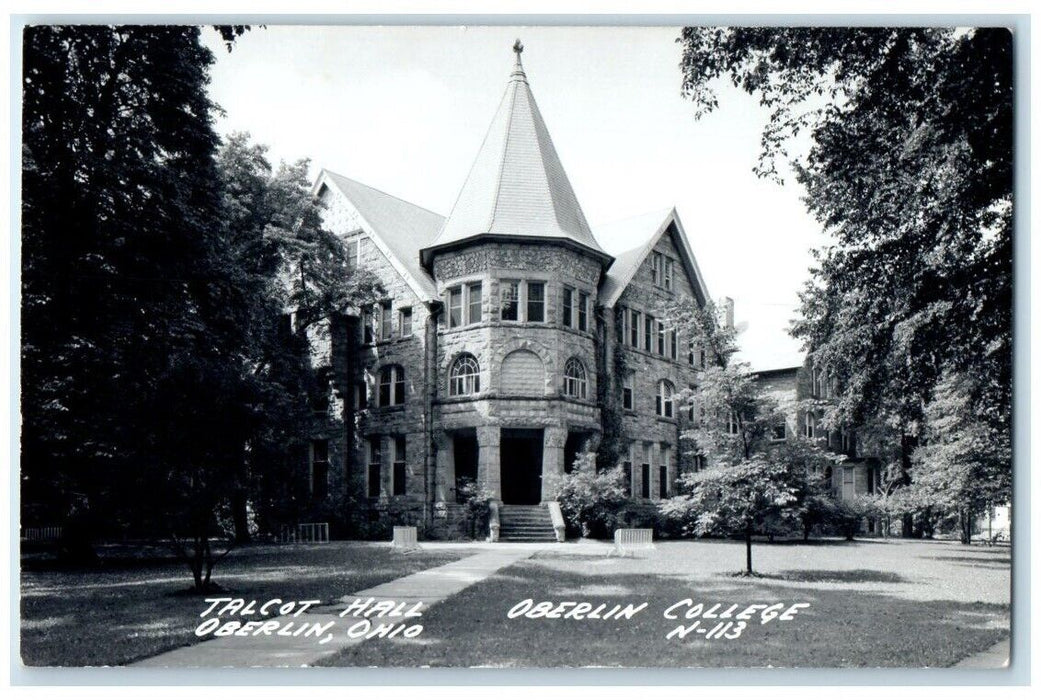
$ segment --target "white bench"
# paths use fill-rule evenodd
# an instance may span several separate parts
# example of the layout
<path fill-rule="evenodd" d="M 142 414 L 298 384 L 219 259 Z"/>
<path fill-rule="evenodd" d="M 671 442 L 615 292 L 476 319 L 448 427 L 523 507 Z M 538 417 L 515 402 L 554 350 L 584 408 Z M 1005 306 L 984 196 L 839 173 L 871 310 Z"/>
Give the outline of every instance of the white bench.
<path fill-rule="evenodd" d="M 329 543 L 329 530 L 328 523 L 323 522 L 321 523 L 301 523 L 295 526 L 285 526 L 282 530 L 282 543 Z"/>
<path fill-rule="evenodd" d="M 399 550 L 403 552 L 407 552 L 419 550 L 417 527 L 413 526 L 395 526 L 393 529 L 393 537 L 391 547 Z"/>
<path fill-rule="evenodd" d="M 23 528 L 21 539 L 31 542 L 54 541 L 61 539 L 62 535 L 62 528 L 59 526 L 52 526 L 48 527 L 31 527 Z"/>
<path fill-rule="evenodd" d="M 640 550 L 650 550 L 655 548 L 653 542 L 653 529 L 647 528 L 620 528 L 615 530 L 614 537 L 614 541 L 615 547 L 611 554 L 616 554 L 622 556 Z"/>

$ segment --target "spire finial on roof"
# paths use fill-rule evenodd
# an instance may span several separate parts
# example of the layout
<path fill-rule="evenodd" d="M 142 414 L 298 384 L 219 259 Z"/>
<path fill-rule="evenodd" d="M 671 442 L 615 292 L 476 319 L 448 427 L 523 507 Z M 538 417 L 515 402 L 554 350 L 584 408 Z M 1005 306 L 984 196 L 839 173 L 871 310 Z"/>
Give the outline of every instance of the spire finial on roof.
<path fill-rule="evenodd" d="M 518 37 L 513 46 L 513 50 L 516 55 L 516 60 L 515 65 L 510 77 L 513 80 L 518 79 L 526 83 L 526 77 L 521 60 L 521 54 L 525 48 Z"/>

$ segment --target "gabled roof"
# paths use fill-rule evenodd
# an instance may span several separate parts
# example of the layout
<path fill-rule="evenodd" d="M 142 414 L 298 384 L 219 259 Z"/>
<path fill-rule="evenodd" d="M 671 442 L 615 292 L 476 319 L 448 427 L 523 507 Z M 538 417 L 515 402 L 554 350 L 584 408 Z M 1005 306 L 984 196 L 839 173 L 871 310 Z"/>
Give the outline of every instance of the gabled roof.
<path fill-rule="evenodd" d="M 434 241 L 422 251 L 424 265 L 430 266 L 434 251 L 477 238 L 503 236 L 555 240 L 596 253 L 605 264 L 610 262 L 593 235 L 557 154 L 531 91 L 520 60 L 521 45 L 515 45 L 517 59 L 503 98 L 451 213 Z"/>
<path fill-rule="evenodd" d="M 330 171 L 323 169 L 316 181 L 313 192 L 317 193 L 325 185 L 340 192 L 355 209 L 363 223 L 363 227 L 374 243 L 384 254 L 413 290 L 424 302 L 437 299 L 436 285 L 432 277 L 420 264 L 420 249 L 431 242 L 444 222 L 444 217 L 428 210 Z"/>
<path fill-rule="evenodd" d="M 595 230 L 596 236 L 606 250 L 616 258 L 606 272 L 599 295 L 605 306 L 612 309 L 644 261 L 664 234 L 674 229 L 675 233 L 674 239 L 687 275 L 691 281 L 699 303 L 704 304 L 709 298 L 708 292 L 675 207 L 597 226 Z"/>

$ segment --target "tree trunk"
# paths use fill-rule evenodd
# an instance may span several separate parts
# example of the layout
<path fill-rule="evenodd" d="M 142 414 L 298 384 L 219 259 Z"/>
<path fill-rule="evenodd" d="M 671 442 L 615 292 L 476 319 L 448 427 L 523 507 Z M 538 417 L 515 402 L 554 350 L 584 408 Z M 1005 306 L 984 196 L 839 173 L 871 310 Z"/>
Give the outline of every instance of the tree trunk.
<path fill-rule="evenodd" d="M 235 544 L 247 544 L 250 540 L 248 511 L 247 506 L 248 501 L 245 489 L 240 488 L 236 488 L 232 495 L 231 502 L 234 526 L 235 540 Z"/>
<path fill-rule="evenodd" d="M 752 528 L 750 526 L 746 528 L 745 538 L 746 548 L 746 569 L 749 574 L 753 573 L 752 562 Z"/>
<path fill-rule="evenodd" d="M 968 509 L 964 509 L 960 511 L 959 516 L 961 528 L 961 544 L 971 544 L 973 519 L 971 511 Z"/>

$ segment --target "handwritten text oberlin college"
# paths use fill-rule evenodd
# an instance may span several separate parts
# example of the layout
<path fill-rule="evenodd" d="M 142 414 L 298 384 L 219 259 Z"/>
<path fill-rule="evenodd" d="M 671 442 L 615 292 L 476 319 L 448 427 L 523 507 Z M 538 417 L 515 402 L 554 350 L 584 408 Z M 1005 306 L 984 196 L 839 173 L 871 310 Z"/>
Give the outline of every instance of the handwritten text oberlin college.
<path fill-rule="evenodd" d="M 737 604 L 696 602 L 691 598 L 686 598 L 667 607 L 662 614 L 665 620 L 683 621 L 666 634 L 666 639 L 683 639 L 689 635 L 703 635 L 705 639 L 737 639 L 751 622 L 757 621 L 761 625 L 776 621 L 792 621 L 801 610 L 809 607 L 810 603 Z M 537 603 L 531 599 L 525 599 L 512 607 L 507 614 L 508 618 L 583 620 L 630 620 L 649 607 L 647 602 L 609 605 L 605 603 L 541 601 Z"/>

